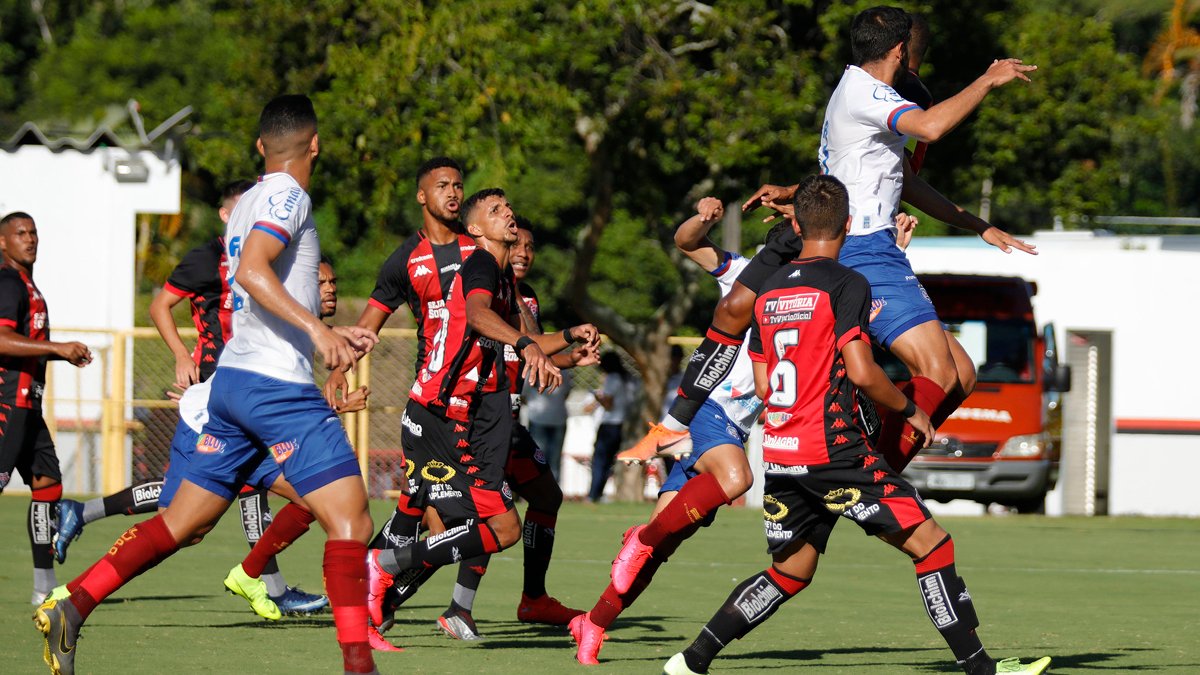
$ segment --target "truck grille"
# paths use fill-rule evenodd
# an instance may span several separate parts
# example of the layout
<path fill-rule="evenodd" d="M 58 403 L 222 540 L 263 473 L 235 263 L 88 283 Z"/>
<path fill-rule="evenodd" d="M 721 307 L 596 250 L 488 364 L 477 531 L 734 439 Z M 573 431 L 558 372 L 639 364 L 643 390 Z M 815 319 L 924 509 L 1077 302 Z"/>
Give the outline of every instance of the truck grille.
<path fill-rule="evenodd" d="M 982 458 L 991 457 L 997 450 L 998 445 L 994 443 L 963 443 L 953 438 L 940 438 L 931 446 L 921 451 L 920 456 L 932 458 L 952 457 L 973 458 Z"/>

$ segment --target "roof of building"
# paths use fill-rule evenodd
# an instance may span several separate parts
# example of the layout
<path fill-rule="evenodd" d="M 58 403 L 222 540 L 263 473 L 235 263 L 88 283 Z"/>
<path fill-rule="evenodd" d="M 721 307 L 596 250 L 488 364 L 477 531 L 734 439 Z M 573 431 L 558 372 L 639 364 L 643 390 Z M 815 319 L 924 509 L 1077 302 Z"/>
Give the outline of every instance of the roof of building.
<path fill-rule="evenodd" d="M 129 150 L 173 150 L 174 142 L 167 132 L 186 130 L 187 120 L 193 110 L 191 106 L 184 107 L 151 131 L 146 132 L 137 102 L 131 99 L 126 105 L 123 113 L 113 122 L 105 122 L 87 132 L 48 126 L 44 129 L 33 121 L 26 121 L 8 138 L 0 141 L 0 149 L 11 151 L 25 145 L 42 145 L 54 152 L 70 149 L 85 153 L 101 147 L 119 147 Z"/>

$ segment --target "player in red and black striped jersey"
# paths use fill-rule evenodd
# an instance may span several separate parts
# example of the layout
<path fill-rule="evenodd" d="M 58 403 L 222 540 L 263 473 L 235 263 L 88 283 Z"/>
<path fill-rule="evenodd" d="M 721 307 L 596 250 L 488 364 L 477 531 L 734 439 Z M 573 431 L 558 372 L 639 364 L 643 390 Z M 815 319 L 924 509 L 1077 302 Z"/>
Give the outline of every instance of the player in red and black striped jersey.
<path fill-rule="evenodd" d="M 862 275 L 836 262 L 851 222 L 847 190 L 835 177 L 825 175 L 808 177 L 797 186 L 793 209 L 804 244 L 799 257 L 765 280 L 756 300 L 750 347 L 758 393 L 768 404 L 764 436 L 764 523 L 773 565 L 739 584 L 689 648 L 670 659 L 663 670 L 667 674 L 705 673 L 719 651 L 766 620 L 810 583 L 832 530 L 841 516 L 856 522 L 867 534 L 877 536 L 911 557 L 928 615 L 968 675 L 992 675 L 997 672 L 1041 673 L 1049 663 L 1048 658 L 1027 666 L 1008 660 L 1001 668 L 987 653 L 975 631 L 979 625 L 969 592 L 955 569 L 954 544 L 949 534 L 934 521 L 917 493 L 869 443 L 854 414 L 856 386 L 882 408 L 900 413 L 930 443 L 934 434 L 928 415 L 896 388 L 873 360 L 868 329 L 870 285 Z"/>
<path fill-rule="evenodd" d="M 0 219 L 0 252 L 4 256 L 0 269 L 0 493 L 7 486 L 15 468 L 31 490 L 31 502 L 27 521 L 34 568 L 33 604 L 38 604 L 57 584 L 51 547 L 59 502 L 62 494 L 61 473 L 53 441 L 43 417 L 42 405 L 48 360 L 65 360 L 78 367 L 86 366 L 93 358 L 87 346 L 79 342 L 51 342 L 47 304 L 32 279 L 39 243 L 36 224 L 29 214 L 15 211 Z"/>

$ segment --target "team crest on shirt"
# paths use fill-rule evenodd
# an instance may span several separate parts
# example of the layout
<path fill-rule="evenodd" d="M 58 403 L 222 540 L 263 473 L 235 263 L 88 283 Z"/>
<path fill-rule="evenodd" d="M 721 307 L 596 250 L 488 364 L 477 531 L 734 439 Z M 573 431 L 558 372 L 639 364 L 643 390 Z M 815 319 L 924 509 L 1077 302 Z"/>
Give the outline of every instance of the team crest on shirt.
<path fill-rule="evenodd" d="M 275 462 L 280 464 L 287 460 L 298 448 L 300 443 L 294 438 L 293 440 L 283 442 L 270 446 L 270 451 Z"/>
<path fill-rule="evenodd" d="M 225 442 L 209 434 L 202 434 L 197 439 L 195 448 L 197 452 L 208 454 L 223 453 L 226 446 Z"/>

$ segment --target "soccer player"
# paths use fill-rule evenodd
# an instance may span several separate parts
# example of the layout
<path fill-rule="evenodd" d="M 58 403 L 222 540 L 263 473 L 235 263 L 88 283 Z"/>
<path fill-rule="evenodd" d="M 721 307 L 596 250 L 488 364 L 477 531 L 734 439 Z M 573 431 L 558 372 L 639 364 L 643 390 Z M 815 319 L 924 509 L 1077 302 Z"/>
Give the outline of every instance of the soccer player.
<path fill-rule="evenodd" d="M 15 468 L 32 491 L 27 521 L 33 560 L 33 582 L 32 603 L 36 605 L 57 585 L 51 545 L 55 521 L 55 512 L 62 494 L 61 474 L 54 444 L 44 420 L 42 407 L 48 360 L 65 360 L 78 367 L 84 367 L 93 359 L 88 347 L 78 342 L 51 342 L 47 304 L 33 280 L 33 269 L 38 253 L 38 230 L 33 218 L 25 212 L 13 212 L 0 219 L 0 255 L 4 256 L 0 269 L 0 493 L 7 486 Z"/>
<path fill-rule="evenodd" d="M 750 429 L 762 411 L 762 403 L 755 393 L 753 368 L 745 349 L 739 353 L 730 374 L 704 403 L 691 428 L 691 453 L 675 463 L 661 489 L 657 503 L 648 524 L 631 527 L 613 565 L 612 580 L 590 612 L 571 621 L 570 630 L 577 644 L 576 658 L 581 664 L 596 665 L 607 627 L 646 589 L 656 572 L 683 541 L 714 520 L 717 509 L 747 492 L 753 477 L 744 450 Z M 696 214 L 680 225 L 675 234 L 675 245 L 698 266 L 717 279 L 722 296 L 727 295 L 749 260 L 736 253 L 723 250 L 706 236 L 725 213 L 721 200 L 707 197 L 699 201 Z M 784 226 L 780 223 L 768 236 L 773 239 Z"/>
<path fill-rule="evenodd" d="M 848 187 L 855 223 L 841 261 L 865 274 L 872 285 L 875 311 L 870 326 L 876 341 L 897 355 L 914 375 L 904 390 L 931 416 L 936 429 L 967 396 L 974 384 L 974 370 L 965 351 L 943 327 L 904 255 L 895 245 L 895 219 L 901 198 L 937 219 L 978 233 L 985 241 L 1008 253 L 1015 249 L 1035 255 L 1035 248 L 956 206 L 914 174 L 902 155 L 906 135 L 931 143 L 948 133 L 979 105 L 988 92 L 1015 79 L 1030 80 L 1026 74 L 1037 68 L 1015 59 L 996 60 L 982 76 L 958 94 L 926 110 L 900 97 L 891 86 L 908 65 L 908 44 L 913 28 L 908 14 L 895 7 L 876 7 L 857 14 L 850 32 L 856 65 L 848 67 L 827 108 L 819 156 L 822 172 L 839 177 Z M 672 413 L 631 451 L 647 457 L 680 438 L 714 382 L 723 378 L 739 346 L 726 328 L 749 325 L 751 292 L 794 251 L 799 238 L 793 237 L 777 250 L 762 251 L 763 265 L 752 264 L 739 280 L 744 286 L 722 300 L 707 339 L 700 347 L 702 358 L 691 362 Z M 880 448 L 895 468 L 902 469 L 921 446 L 913 428 L 896 415 L 887 415 L 880 433 Z M 762 204 L 788 215 L 795 188 L 765 185 L 742 207 L 747 210 Z"/>
<path fill-rule="evenodd" d="M 228 342 L 212 379 L 207 421 L 197 444 L 194 458 L 169 507 L 158 516 L 131 527 L 108 552 L 77 580 L 69 599 L 45 601 L 34 614 L 35 625 L 46 638 L 44 655 L 53 673 L 73 673 L 79 628 L 100 602 L 134 577 L 161 562 L 185 544 L 194 543 L 215 525 L 247 477 L 267 456 L 273 459 L 327 533 L 323 569 L 346 673 L 377 673 L 367 637 L 365 546 L 373 530 L 359 465 L 340 422 L 312 381 L 312 353 L 317 352 L 328 369 L 347 370 L 378 341 L 374 334 L 361 328 L 331 328 L 320 322 L 318 280 L 319 245 L 307 189 L 319 149 L 316 114 L 307 96 L 285 95 L 268 102 L 260 116 L 258 150 L 265 157 L 266 173 L 236 207 L 225 235 L 234 295 L 233 338 Z"/>
<path fill-rule="evenodd" d="M 897 389 L 873 360 L 868 334 L 871 289 L 864 276 L 836 262 L 852 222 L 845 188 L 835 177 L 811 176 L 797 186 L 793 211 L 805 242 L 799 258 L 766 280 L 756 301 L 750 348 L 758 394 L 767 401 L 768 416 L 763 441 L 765 475 L 764 519 L 772 566 L 740 583 L 686 651 L 674 655 L 663 668 L 670 675 L 706 673 L 713 658 L 733 640 L 743 637 L 811 583 L 818 561 L 839 518 L 844 517 L 908 555 L 914 563 L 918 586 L 929 616 L 964 671 L 970 675 L 1002 673 L 1041 673 L 1049 665 L 1049 657 L 1024 666 L 1015 658 L 997 662 L 989 656 L 976 632 L 978 622 L 969 591 L 956 571 L 953 539 L 931 516 L 917 493 L 869 444 L 854 414 L 856 386 L 881 407 L 901 415 L 930 442 L 934 434 L 928 415 Z"/>
<path fill-rule="evenodd" d="M 401 443 L 406 448 L 420 447 L 424 465 L 415 467 L 422 479 L 420 491 L 448 529 L 399 549 L 373 550 L 368 565 L 371 576 L 369 604 L 373 622 L 382 623 L 384 594 L 400 571 L 439 567 L 459 559 L 471 559 L 507 548 L 521 535 L 521 526 L 504 473 L 511 437 L 512 415 L 503 359 L 503 345 L 513 345 L 524 360 L 522 378 L 540 389 L 557 387 L 562 375 L 545 354 L 564 350 L 577 340 L 594 345 L 598 337 L 594 326 L 583 324 L 552 335 L 529 335 L 522 332 L 514 280 L 508 262 L 511 247 L 517 239 L 517 225 L 503 190 L 492 188 L 475 193 L 463 203 L 462 212 L 468 235 L 474 236 L 477 248 L 464 262 L 458 279 L 465 304 L 465 333 L 447 356 L 448 372 L 432 406 L 408 404 Z M 465 618 L 453 601 L 449 612 L 438 621 L 441 626 Z M 464 323 L 452 315 L 448 325 Z"/>

